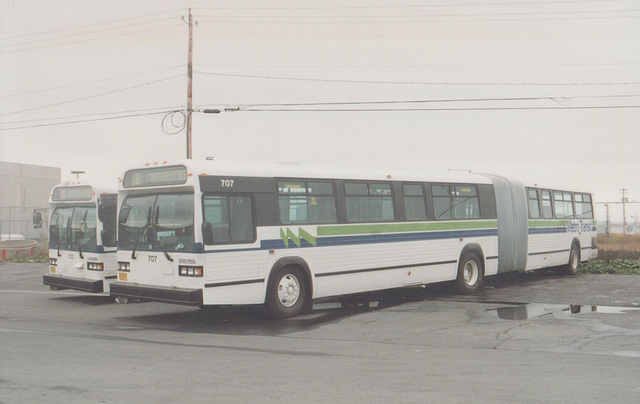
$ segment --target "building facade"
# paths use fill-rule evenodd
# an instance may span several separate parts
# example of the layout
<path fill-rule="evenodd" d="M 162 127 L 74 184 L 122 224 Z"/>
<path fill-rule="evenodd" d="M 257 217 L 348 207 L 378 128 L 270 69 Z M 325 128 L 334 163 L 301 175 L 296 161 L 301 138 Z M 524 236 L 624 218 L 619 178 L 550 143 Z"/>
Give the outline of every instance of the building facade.
<path fill-rule="evenodd" d="M 51 189 L 61 181 L 61 168 L 5 162 L 0 162 L 0 232 L 2 239 L 21 238 L 43 241 L 47 238 L 48 214 L 48 197 Z M 43 219 L 42 228 L 37 229 L 33 228 L 33 215 L 35 209 L 42 212 Z"/>

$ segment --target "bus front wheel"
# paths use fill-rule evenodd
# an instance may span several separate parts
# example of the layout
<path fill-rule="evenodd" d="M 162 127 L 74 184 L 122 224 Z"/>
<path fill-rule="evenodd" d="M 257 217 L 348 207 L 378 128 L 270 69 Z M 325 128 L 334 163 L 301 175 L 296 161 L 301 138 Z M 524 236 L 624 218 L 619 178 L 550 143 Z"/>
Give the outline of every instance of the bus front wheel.
<path fill-rule="evenodd" d="M 294 317 L 302 311 L 308 298 L 308 290 L 305 276 L 301 270 L 294 266 L 285 266 L 277 272 L 272 280 L 268 289 L 266 303 L 268 310 L 274 317 L 281 318 L 285 318 Z"/>
<path fill-rule="evenodd" d="M 482 288 L 483 280 L 483 272 L 482 261 L 478 255 L 474 252 L 469 252 L 464 254 L 459 262 L 456 283 L 459 291 L 464 294 L 473 294 L 478 292 Z"/>

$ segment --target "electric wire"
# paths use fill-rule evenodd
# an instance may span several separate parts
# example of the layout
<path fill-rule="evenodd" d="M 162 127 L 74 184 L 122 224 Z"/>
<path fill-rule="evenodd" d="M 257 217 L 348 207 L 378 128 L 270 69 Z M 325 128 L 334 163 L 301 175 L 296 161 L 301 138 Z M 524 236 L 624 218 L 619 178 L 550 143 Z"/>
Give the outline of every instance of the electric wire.
<path fill-rule="evenodd" d="M 132 20 L 152 17 L 165 14 L 174 13 L 180 11 L 184 11 L 184 8 L 175 10 L 151 14 L 140 16 L 125 18 L 117 20 L 106 21 L 106 22 L 88 24 L 74 27 L 63 28 L 54 30 L 46 31 L 35 33 L 25 34 L 7 37 L 0 37 L 0 40 L 6 40 L 26 37 L 44 35 L 73 30 L 76 30 L 103 25 L 114 24 L 126 21 L 130 21 Z"/>
<path fill-rule="evenodd" d="M 127 114 L 118 116 L 98 118 L 78 120 L 64 122 L 41 124 L 29 125 L 16 127 L 4 128 L 0 128 L 0 131 L 7 131 L 23 129 L 35 128 L 44 127 L 48 127 L 73 124 L 82 123 L 104 121 L 139 117 L 166 114 L 172 111 L 157 111 L 159 112 L 154 112 L 134 114 Z"/>
<path fill-rule="evenodd" d="M 71 34 L 64 35 L 51 38 L 42 38 L 40 39 L 17 43 L 0 45 L 0 48 L 19 46 L 49 41 L 53 41 L 67 38 L 71 37 L 75 37 L 83 35 L 87 35 L 104 32 L 118 30 L 131 27 L 136 26 L 171 20 L 175 19 L 175 17 L 169 17 L 167 18 L 150 21 L 135 23 L 127 25 L 104 29 Z"/>
<path fill-rule="evenodd" d="M 324 10 L 347 9 L 385 9 L 408 8 L 466 7 L 493 6 L 534 5 L 534 6 L 546 4 L 557 4 L 602 3 L 609 3 L 626 2 L 626 0 L 560 0 L 556 1 L 515 2 L 499 2 L 477 3 L 454 3 L 428 4 L 378 5 L 356 6 L 285 6 L 253 6 L 241 6 L 226 7 L 222 6 L 210 7 L 195 7 L 192 9 L 213 10 Z"/>
<path fill-rule="evenodd" d="M 165 68 L 142 72 L 136 73 L 131 73 L 123 75 L 89 81 L 71 84 L 60 86 L 28 91 L 20 93 L 8 94 L 4 95 L 0 94 L 0 98 L 14 97 L 56 90 L 74 87 L 97 83 L 114 80 L 122 78 L 130 77 L 149 74 L 168 70 L 172 70 L 185 67 L 187 65 L 177 65 L 177 66 Z"/>
<path fill-rule="evenodd" d="M 134 31 L 123 33 L 80 40 L 61 43 L 56 44 L 52 44 L 28 48 L 24 49 L 20 49 L 0 51 L 0 54 L 6 54 L 22 52 L 47 48 L 50 48 L 74 44 L 113 38 L 142 33 L 161 30 L 175 27 L 182 26 L 182 22 L 178 24 L 166 25 L 165 26 L 150 28 L 150 29 Z"/>
<path fill-rule="evenodd" d="M 548 107 L 482 107 L 448 108 L 371 108 L 349 109 L 325 108 L 327 109 L 245 109 L 247 110 L 240 109 L 239 112 L 338 112 L 342 113 L 347 112 L 402 112 L 453 111 L 512 111 L 525 110 L 529 111 L 546 110 L 587 110 L 610 109 L 631 109 L 640 108 L 640 105 L 612 105 L 610 106 L 580 106 L 572 107 L 568 106 Z"/>
<path fill-rule="evenodd" d="M 0 114 L 0 116 L 5 116 L 37 110 L 58 106 L 100 97 L 126 91 L 133 89 L 155 84 L 166 81 L 185 76 L 185 74 L 177 75 L 140 84 L 106 92 L 87 96 L 81 98 L 70 100 L 65 101 L 52 104 L 25 109 L 8 113 Z"/>
<path fill-rule="evenodd" d="M 323 16 L 311 15 L 246 16 L 247 15 L 202 15 L 197 18 L 230 19 L 235 18 L 242 20 L 257 19 L 280 19 L 284 20 L 297 19 L 303 19 L 322 20 L 359 18 L 368 19 L 366 18 L 377 19 L 384 18 L 384 20 L 398 18 L 422 18 L 426 17 L 430 18 L 475 17 L 492 17 L 496 16 L 500 17 L 511 16 L 533 16 L 556 15 L 564 15 L 573 14 L 577 15 L 586 14 L 627 13 L 635 13 L 640 12 L 640 9 L 627 9 L 623 10 L 605 10 L 583 11 L 557 11 L 535 12 L 486 13 L 467 13 L 445 14 L 414 14 L 392 15 L 327 15 Z M 286 21 L 290 23 L 295 21 Z"/>
<path fill-rule="evenodd" d="M 278 76 L 259 75 L 237 74 L 225 73 L 207 72 L 200 70 L 193 71 L 204 75 L 210 75 L 224 77 L 232 77 L 257 79 L 278 80 L 303 81 L 314 82 L 342 83 L 365 84 L 383 84 L 406 85 L 425 85 L 434 86 L 438 85 L 447 86 L 452 86 L 456 85 L 463 86 L 602 86 L 625 85 L 638 85 L 640 82 L 600 82 L 584 83 L 586 82 L 563 83 L 559 82 L 555 83 L 529 82 L 530 83 L 522 82 L 438 82 L 416 81 L 396 81 L 374 80 L 331 79 L 317 78 L 292 77 Z"/>
<path fill-rule="evenodd" d="M 596 99 L 619 98 L 629 98 L 640 97 L 640 94 L 615 94 L 613 95 L 596 95 L 574 96 L 553 96 L 531 97 L 512 97 L 490 98 L 471 98 L 449 99 L 411 100 L 395 100 L 373 101 L 357 101 L 335 102 L 292 103 L 273 103 L 251 104 L 241 104 L 235 107 L 239 110 L 243 111 L 258 107 L 297 107 L 320 106 L 350 106 L 373 105 L 423 104 L 430 103 L 456 103 L 479 102 L 506 102 L 529 101 L 553 101 L 560 105 L 566 106 L 571 104 L 571 101 L 577 99 Z"/>
<path fill-rule="evenodd" d="M 129 114 L 154 111 L 161 112 L 172 111 L 177 110 L 181 108 L 180 106 L 168 106 L 166 107 L 162 107 L 139 109 L 134 110 L 118 111 L 109 112 L 93 113 L 84 114 L 67 116 L 61 116 L 55 117 L 30 119 L 15 121 L 0 122 L 0 125 L 12 125 L 31 122 L 53 121 L 67 119 L 74 119 L 90 117 L 97 117 L 111 115 L 116 115 Z"/>

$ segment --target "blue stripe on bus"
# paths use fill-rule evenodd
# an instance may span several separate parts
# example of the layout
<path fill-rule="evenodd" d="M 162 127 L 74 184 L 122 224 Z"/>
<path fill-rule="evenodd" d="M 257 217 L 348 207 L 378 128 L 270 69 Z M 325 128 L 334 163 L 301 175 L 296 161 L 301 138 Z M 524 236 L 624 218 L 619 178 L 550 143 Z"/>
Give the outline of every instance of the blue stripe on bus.
<path fill-rule="evenodd" d="M 530 227 L 528 233 L 531 234 L 542 234 L 561 233 L 566 233 L 568 228 L 564 227 Z"/>
<path fill-rule="evenodd" d="M 366 235 L 318 237 L 316 247 L 322 247 L 373 244 L 401 242 L 419 241 L 428 240 L 439 240 L 469 237 L 488 237 L 497 236 L 497 228 L 490 229 L 459 230 L 451 231 L 429 232 L 407 233 L 397 233 Z M 314 246 L 305 240 L 300 238 L 300 248 L 291 242 L 288 248 L 282 239 L 262 240 L 260 247 L 234 249 L 214 250 L 204 251 L 204 253 L 217 253 L 242 252 L 277 249 L 286 249 L 309 248 Z"/>

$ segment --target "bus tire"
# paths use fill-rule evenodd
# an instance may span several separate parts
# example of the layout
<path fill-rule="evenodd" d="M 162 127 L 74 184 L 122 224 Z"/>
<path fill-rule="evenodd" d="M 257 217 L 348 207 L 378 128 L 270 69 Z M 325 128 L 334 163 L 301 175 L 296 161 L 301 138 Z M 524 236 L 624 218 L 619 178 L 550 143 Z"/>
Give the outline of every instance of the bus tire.
<path fill-rule="evenodd" d="M 577 243 L 573 242 L 571 247 L 568 265 L 565 266 L 565 274 L 573 276 L 577 275 L 580 261 L 580 250 Z"/>
<path fill-rule="evenodd" d="M 303 271 L 297 267 L 292 265 L 287 265 L 280 269 L 272 279 L 267 291 L 266 306 L 271 315 L 277 318 L 288 318 L 296 316 L 304 309 L 307 304 L 308 296 L 308 289 L 305 275 Z"/>
<path fill-rule="evenodd" d="M 462 257 L 459 262 L 456 281 L 457 289 L 463 294 L 474 294 L 481 290 L 483 283 L 483 268 L 482 261 L 476 252 L 467 252 Z"/>

